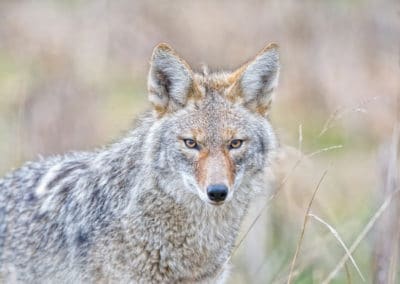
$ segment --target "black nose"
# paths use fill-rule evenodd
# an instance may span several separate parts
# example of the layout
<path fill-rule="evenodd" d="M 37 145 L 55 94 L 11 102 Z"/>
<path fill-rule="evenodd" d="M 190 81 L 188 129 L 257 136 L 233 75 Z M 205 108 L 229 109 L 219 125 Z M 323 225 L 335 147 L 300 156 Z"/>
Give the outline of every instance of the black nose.
<path fill-rule="evenodd" d="M 211 185 L 207 187 L 207 194 L 210 200 L 213 201 L 217 202 L 224 201 L 226 198 L 228 194 L 228 189 L 226 185 L 222 184 L 214 184 L 216 185 Z"/>

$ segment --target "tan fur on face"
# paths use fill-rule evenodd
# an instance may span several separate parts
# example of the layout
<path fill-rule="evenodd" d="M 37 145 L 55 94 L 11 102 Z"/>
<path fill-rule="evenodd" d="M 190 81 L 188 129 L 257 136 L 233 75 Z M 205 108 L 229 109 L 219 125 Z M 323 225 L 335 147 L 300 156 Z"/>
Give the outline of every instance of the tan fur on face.
<path fill-rule="evenodd" d="M 188 103 L 194 101 L 192 102 L 200 101 L 204 96 L 204 95 L 201 91 L 196 81 L 193 81 L 190 89 L 188 95 Z"/>
<path fill-rule="evenodd" d="M 233 162 L 227 149 L 223 149 L 217 153 L 210 154 L 210 151 L 206 150 L 202 150 L 200 151 L 196 169 L 196 177 L 199 185 L 204 189 L 213 184 L 225 184 L 230 187 L 232 187 L 234 181 L 235 175 L 235 166 Z"/>
<path fill-rule="evenodd" d="M 232 159 L 231 158 L 228 150 L 226 149 L 223 150 L 224 163 L 226 168 L 225 168 L 227 175 L 229 186 L 230 188 L 233 184 L 235 175 L 235 166 Z"/>
<path fill-rule="evenodd" d="M 259 113 L 263 116 L 267 115 L 268 112 L 270 108 L 271 103 L 269 101 L 269 103 L 262 105 L 260 105 L 256 107 L 256 111 Z"/>
<path fill-rule="evenodd" d="M 195 128 L 197 129 L 192 129 L 191 131 L 193 139 L 200 143 L 205 140 L 205 135 L 204 131 L 200 128 Z"/>
<path fill-rule="evenodd" d="M 206 179 L 207 179 L 207 170 L 209 151 L 207 150 L 202 150 L 200 152 L 197 164 L 196 172 L 196 176 L 199 186 L 200 184 L 203 188 L 204 187 Z"/>
<path fill-rule="evenodd" d="M 237 131 L 233 129 L 229 128 L 227 128 L 226 130 L 225 128 L 223 135 L 226 141 L 228 141 L 234 138 L 235 138 Z"/>

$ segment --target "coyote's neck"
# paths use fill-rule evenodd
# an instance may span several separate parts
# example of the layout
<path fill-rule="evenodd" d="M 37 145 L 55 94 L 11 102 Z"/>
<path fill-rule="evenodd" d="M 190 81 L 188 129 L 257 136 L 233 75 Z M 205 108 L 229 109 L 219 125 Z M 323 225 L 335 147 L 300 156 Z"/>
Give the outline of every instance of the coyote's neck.
<path fill-rule="evenodd" d="M 211 275 L 217 276 L 228 259 L 234 245 L 242 218 L 247 208 L 247 204 L 238 204 L 235 199 L 219 207 L 212 207 L 199 199 L 194 199 L 186 203 L 178 203 L 161 189 L 155 187 L 151 190 L 146 190 L 137 196 L 134 212 L 125 216 L 121 223 L 121 230 L 126 237 L 122 238 L 127 241 L 127 248 L 132 246 L 141 249 L 128 252 L 133 267 L 125 267 L 129 269 L 123 273 L 131 273 L 137 271 L 136 267 L 141 267 L 150 271 L 155 275 L 159 273 L 160 277 L 174 279 L 174 282 L 196 282 L 205 279 Z M 110 253 L 115 254 L 123 246 L 117 245 Z M 143 254 L 154 256 L 151 258 L 142 258 Z M 148 281 L 154 281 L 154 277 Z"/>

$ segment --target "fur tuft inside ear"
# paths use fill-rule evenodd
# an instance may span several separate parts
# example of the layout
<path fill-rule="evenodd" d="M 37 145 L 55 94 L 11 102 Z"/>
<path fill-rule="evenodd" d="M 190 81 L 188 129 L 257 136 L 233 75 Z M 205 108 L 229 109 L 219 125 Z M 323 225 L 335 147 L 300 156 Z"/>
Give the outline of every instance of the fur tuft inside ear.
<path fill-rule="evenodd" d="M 278 46 L 275 44 L 271 44 L 264 48 L 255 58 L 255 59 L 240 69 L 241 73 L 237 83 L 240 85 L 240 95 L 244 104 L 251 109 L 258 112 L 263 115 L 267 114 L 272 98 L 272 94 L 278 83 L 279 71 L 279 57 Z"/>
<path fill-rule="evenodd" d="M 169 45 L 162 43 L 155 47 L 151 60 L 151 65 L 148 77 L 148 85 L 149 99 L 153 105 L 157 113 L 161 115 L 169 111 L 173 111 L 186 105 L 189 94 L 193 81 L 192 77 L 192 72 L 188 64 L 176 54 L 174 50 Z"/>

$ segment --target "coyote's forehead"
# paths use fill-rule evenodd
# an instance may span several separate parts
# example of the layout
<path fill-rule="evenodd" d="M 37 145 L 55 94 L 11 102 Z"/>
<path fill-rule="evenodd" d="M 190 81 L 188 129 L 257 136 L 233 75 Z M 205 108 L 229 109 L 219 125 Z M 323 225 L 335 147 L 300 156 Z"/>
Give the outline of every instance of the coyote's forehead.
<path fill-rule="evenodd" d="M 235 138 L 245 138 L 246 134 L 246 122 L 250 122 L 249 117 L 251 114 L 247 109 L 231 101 L 226 97 L 229 92 L 230 85 L 225 79 L 228 75 L 222 74 L 207 76 L 201 76 L 198 84 L 201 94 L 201 98 L 195 101 L 192 105 L 187 107 L 182 113 L 182 117 L 177 118 L 180 122 L 181 127 L 187 137 L 192 137 L 199 141 L 203 141 L 210 145 L 217 145 Z"/>
<path fill-rule="evenodd" d="M 243 121 L 238 113 L 234 114 L 232 110 L 225 104 L 214 104 L 206 104 L 202 106 L 197 110 L 191 112 L 183 123 L 183 127 L 181 129 L 183 135 L 194 139 L 210 147 L 218 147 L 226 143 L 231 140 L 236 138 L 245 139 L 248 135 Z"/>
<path fill-rule="evenodd" d="M 197 84 L 204 93 L 211 92 L 215 92 L 224 93 L 234 84 L 235 80 L 235 76 L 230 73 L 224 72 L 219 72 L 221 73 L 204 74 L 200 74 L 196 73 L 194 77 Z"/>

